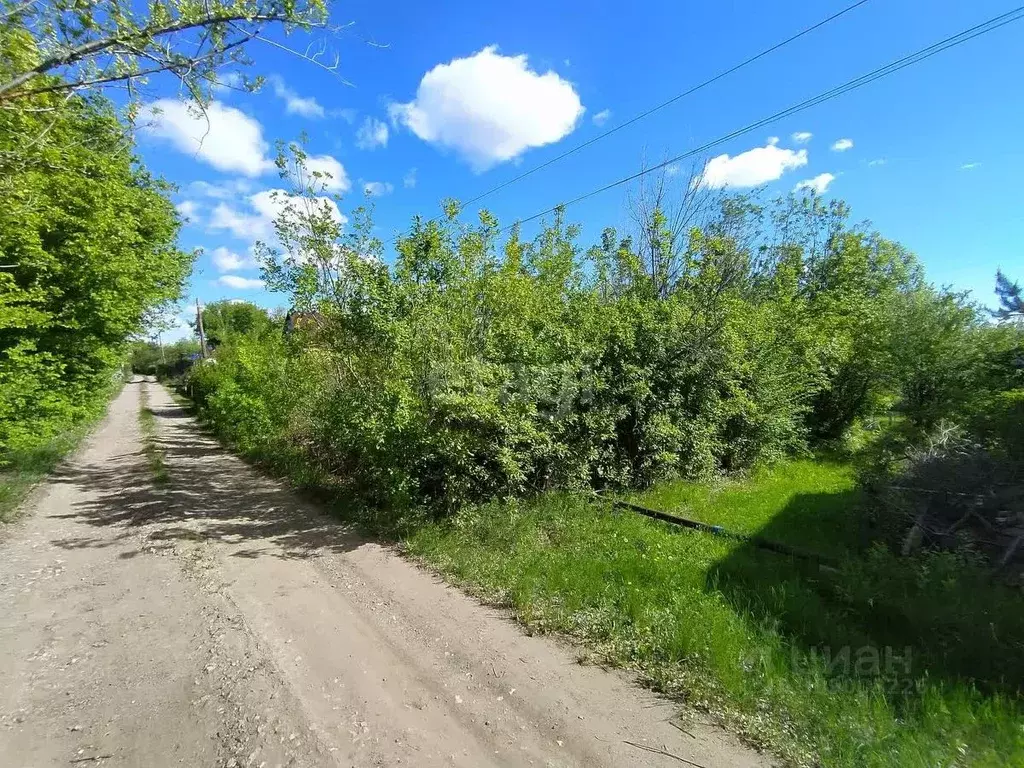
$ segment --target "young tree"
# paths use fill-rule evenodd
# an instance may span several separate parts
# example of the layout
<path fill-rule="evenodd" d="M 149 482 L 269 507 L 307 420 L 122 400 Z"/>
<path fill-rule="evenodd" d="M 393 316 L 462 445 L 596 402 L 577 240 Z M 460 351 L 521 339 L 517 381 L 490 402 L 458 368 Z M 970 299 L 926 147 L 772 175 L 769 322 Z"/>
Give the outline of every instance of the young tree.
<path fill-rule="evenodd" d="M 999 269 L 996 276 L 996 293 L 999 299 L 999 307 L 993 313 L 1000 321 L 1024 323 L 1024 290 L 1019 283 L 1013 282 Z"/>
<path fill-rule="evenodd" d="M 217 347 L 238 337 L 247 335 L 258 336 L 273 328 L 273 322 L 265 309 L 249 302 L 228 300 L 219 300 L 206 305 L 202 310 L 202 319 L 207 342 L 212 347 Z"/>

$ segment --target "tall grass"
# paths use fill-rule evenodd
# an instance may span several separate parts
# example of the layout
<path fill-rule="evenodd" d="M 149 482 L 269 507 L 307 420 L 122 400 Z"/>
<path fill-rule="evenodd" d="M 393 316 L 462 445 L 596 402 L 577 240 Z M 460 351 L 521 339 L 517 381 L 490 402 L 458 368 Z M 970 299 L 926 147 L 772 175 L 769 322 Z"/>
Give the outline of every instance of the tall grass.
<path fill-rule="evenodd" d="M 862 766 L 1024 765 L 1024 738 L 1018 694 L 1024 675 L 1024 606 L 1019 596 L 989 584 L 970 565 L 947 557 L 899 562 L 877 548 L 859 554 L 840 542 L 840 518 L 853 519 L 857 501 L 850 467 L 838 463 L 799 461 L 721 487 L 673 482 L 644 494 L 643 501 L 715 524 L 821 550 L 843 559 L 836 573 L 722 538 L 677 529 L 569 495 L 546 495 L 529 502 L 490 504 L 420 528 L 407 539 L 410 552 L 485 599 L 507 606 L 531 629 L 565 633 L 581 641 L 582 656 L 635 669 L 652 685 L 715 714 L 756 744 L 772 749 L 792 765 Z"/>

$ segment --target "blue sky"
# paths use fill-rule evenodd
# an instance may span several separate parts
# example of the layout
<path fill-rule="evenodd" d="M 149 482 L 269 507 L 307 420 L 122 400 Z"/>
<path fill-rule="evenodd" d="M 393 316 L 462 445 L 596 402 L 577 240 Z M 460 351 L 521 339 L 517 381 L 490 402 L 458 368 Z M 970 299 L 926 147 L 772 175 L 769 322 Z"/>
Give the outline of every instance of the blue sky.
<path fill-rule="evenodd" d="M 336 5 L 333 21 L 353 24 L 326 41 L 340 63 L 333 73 L 266 43 L 252 46 L 253 72 L 270 78 L 258 95 L 222 90 L 201 130 L 167 91 L 148 127 L 140 130 L 139 151 L 150 168 L 181 187 L 175 199 L 189 215 L 181 245 L 205 249 L 192 279 L 191 299 L 240 298 L 282 307 L 287 297 L 265 293 L 247 253 L 252 242 L 266 232 L 272 212 L 269 190 L 283 186 L 269 163 L 274 140 L 309 136 L 308 151 L 333 172 L 344 211 L 361 203 L 364 186 L 374 183 L 377 232 L 388 243 L 417 213 L 433 217 L 443 196 L 468 199 L 602 132 L 841 9 L 851 2 L 615 3 L 558 3 L 382 3 L 359 0 Z M 885 236 L 899 240 L 919 255 L 932 282 L 971 291 L 990 304 L 996 267 L 1024 278 L 1024 216 L 1019 181 L 1024 175 L 1024 104 L 1020 76 L 1024 69 L 1024 23 L 1009 26 L 851 93 L 723 145 L 709 153 L 715 181 L 735 189 L 763 181 L 770 193 L 785 193 L 809 179 L 851 204 L 855 220 L 869 219 Z M 1013 7 L 1012 1 L 872 0 L 842 18 L 708 88 L 480 202 L 508 224 L 634 172 L 642 161 L 681 153 Z M 583 243 L 594 241 L 604 226 L 625 226 L 625 188 L 595 196 L 569 210 L 570 219 L 583 224 Z M 286 44 L 304 51 L 310 39 L 294 35 Z M 834 148 L 842 138 L 853 144 L 842 152 Z"/>

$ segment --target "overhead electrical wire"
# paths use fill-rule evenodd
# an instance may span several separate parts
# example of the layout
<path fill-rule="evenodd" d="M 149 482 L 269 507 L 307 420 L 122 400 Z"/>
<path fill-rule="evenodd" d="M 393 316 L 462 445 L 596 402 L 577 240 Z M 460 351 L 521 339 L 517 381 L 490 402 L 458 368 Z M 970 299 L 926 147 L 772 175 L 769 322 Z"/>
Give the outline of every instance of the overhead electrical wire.
<path fill-rule="evenodd" d="M 459 203 L 458 208 L 461 212 L 469 206 L 542 170 L 671 105 L 750 65 L 866 4 L 870 0 L 858 0 L 845 8 L 742 61 L 724 70 L 702 82 L 633 117 L 594 137 L 485 191 L 470 199 Z M 407 235 L 414 230 L 410 229 Z"/>
<path fill-rule="evenodd" d="M 602 133 L 575 146 L 570 149 L 507 180 L 460 204 L 460 208 L 463 209 L 543 169 L 548 167 L 661 110 L 699 91 L 765 57 L 847 14 L 868 2 L 870 0 L 860 0 L 811 26 L 807 27 L 786 39 L 769 47 L 737 64 Z"/>
<path fill-rule="evenodd" d="M 552 213 L 676 163 L 703 153 L 714 147 L 820 104 L 925 60 L 930 57 L 1006 25 L 1024 18 L 1024 5 L 1011 10 L 894 61 L 815 96 L 671 158 L 655 165 L 517 221 L 503 228 L 502 232 Z"/>

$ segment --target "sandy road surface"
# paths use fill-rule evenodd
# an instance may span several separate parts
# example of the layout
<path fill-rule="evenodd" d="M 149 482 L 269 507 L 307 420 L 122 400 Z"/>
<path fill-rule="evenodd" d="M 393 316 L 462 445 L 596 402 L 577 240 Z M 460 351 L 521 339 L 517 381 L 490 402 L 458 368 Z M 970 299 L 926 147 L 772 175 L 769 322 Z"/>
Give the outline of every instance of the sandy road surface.
<path fill-rule="evenodd" d="M 26 518 L 0 535 L 0 766 L 492 766 L 725 766 L 760 766 L 768 762 L 716 728 L 689 722 L 686 734 L 670 723 L 676 707 L 634 687 L 622 676 L 576 664 L 571 651 L 548 639 L 525 636 L 500 613 L 482 606 L 380 546 L 358 538 L 216 446 L 155 382 L 128 384 L 84 449 L 32 498 Z M 141 449 L 138 412 L 144 387 L 157 421 L 171 483 L 155 488 Z"/>

